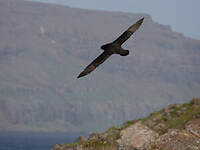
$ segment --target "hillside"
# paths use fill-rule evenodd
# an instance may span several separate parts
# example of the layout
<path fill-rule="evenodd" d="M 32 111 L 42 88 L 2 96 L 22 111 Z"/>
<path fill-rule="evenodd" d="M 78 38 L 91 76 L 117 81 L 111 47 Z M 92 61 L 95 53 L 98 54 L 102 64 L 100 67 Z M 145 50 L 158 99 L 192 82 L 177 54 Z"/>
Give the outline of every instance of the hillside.
<path fill-rule="evenodd" d="M 144 116 L 169 104 L 184 102 L 193 97 L 200 97 L 200 41 L 184 37 L 181 33 L 177 33 L 171 30 L 170 26 L 165 26 L 154 22 L 150 16 L 146 14 L 138 14 L 118 12 L 112 12 L 77 9 L 59 5 L 55 5 L 24 1 L 20 0 L 0 0 L 0 99 L 0 130 L 7 131 L 38 131 L 53 132 L 57 131 L 68 132 L 90 132 L 102 130 L 110 126 L 118 125 L 127 120 L 132 120 Z M 144 23 L 134 36 L 128 40 L 124 48 L 130 50 L 130 55 L 126 57 L 113 56 L 96 70 L 84 78 L 80 79 L 76 78 L 80 71 L 96 57 L 100 54 L 99 48 L 102 44 L 113 40 L 132 24 L 142 17 L 145 17 Z"/>
<path fill-rule="evenodd" d="M 154 112 L 149 116 L 145 118 L 127 122 L 122 125 L 117 127 L 113 127 L 102 133 L 93 133 L 86 139 L 80 136 L 75 143 L 61 144 L 56 144 L 52 150 L 86 150 L 173 150 L 200 150 L 200 99 L 194 98 L 191 102 L 183 104 L 176 104 L 170 105 L 163 109 L 159 111 Z"/>

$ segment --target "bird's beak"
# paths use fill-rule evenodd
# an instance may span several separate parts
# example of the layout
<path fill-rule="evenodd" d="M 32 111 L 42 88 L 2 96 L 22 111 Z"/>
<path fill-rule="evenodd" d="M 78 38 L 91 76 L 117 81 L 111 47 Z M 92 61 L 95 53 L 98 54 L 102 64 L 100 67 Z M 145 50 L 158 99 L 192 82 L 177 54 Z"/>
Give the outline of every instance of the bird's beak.
<path fill-rule="evenodd" d="M 100 48 L 97 50 L 102 51 L 102 49 Z"/>

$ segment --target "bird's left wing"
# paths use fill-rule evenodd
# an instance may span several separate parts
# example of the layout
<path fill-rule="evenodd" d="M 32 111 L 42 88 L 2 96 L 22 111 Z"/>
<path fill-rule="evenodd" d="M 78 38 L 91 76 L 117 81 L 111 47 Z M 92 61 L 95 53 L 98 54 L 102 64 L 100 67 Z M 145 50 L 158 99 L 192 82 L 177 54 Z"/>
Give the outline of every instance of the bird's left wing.
<path fill-rule="evenodd" d="M 93 63 L 91 63 L 81 72 L 77 78 L 79 78 L 86 75 L 90 73 L 94 70 L 108 58 L 113 54 L 111 54 L 105 51 L 100 55 L 93 61 L 91 62 Z"/>
<path fill-rule="evenodd" d="M 114 42 L 115 43 L 119 45 L 122 45 L 125 41 L 129 39 L 132 34 L 140 27 L 143 22 L 144 18 L 141 19 L 127 29 L 122 35 L 117 38 Z"/>

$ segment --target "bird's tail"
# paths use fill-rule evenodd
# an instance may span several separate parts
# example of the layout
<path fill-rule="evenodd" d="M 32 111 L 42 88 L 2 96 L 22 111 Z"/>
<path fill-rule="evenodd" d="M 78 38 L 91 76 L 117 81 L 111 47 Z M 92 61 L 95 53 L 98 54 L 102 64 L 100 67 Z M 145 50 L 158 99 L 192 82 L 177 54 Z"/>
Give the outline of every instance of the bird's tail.
<path fill-rule="evenodd" d="M 127 50 L 122 50 L 118 53 L 122 56 L 127 56 L 129 53 L 129 51 Z"/>

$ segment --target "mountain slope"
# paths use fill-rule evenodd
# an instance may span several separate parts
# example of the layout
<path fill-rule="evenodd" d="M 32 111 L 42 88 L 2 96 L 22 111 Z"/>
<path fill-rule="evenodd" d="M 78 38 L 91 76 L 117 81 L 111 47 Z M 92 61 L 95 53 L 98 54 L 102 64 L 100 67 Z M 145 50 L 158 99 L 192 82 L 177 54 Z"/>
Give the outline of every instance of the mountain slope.
<path fill-rule="evenodd" d="M 169 26 L 163 26 L 153 21 L 149 15 L 145 14 L 137 14 L 117 12 L 108 12 L 77 9 L 64 6 L 38 3 L 19 0 L 4 0 L 0 2 L 0 97 L 0 130 L 33 131 L 54 131 L 77 132 L 89 132 L 97 130 L 101 130 L 109 126 L 119 124 L 126 120 L 133 119 L 144 116 L 170 103 L 180 103 L 194 96 L 199 98 L 200 80 L 200 41 L 184 37 L 183 35 L 172 31 Z M 117 37 L 133 23 L 144 16 L 145 18 L 144 23 L 134 36 L 130 38 L 123 47 L 130 50 L 130 55 L 126 57 L 114 56 L 112 57 L 88 76 L 80 80 L 76 79 L 81 70 L 101 53 L 97 49 L 104 43 L 112 41 Z"/>
<path fill-rule="evenodd" d="M 200 99 L 194 98 L 191 102 L 183 104 L 178 104 L 170 105 L 159 111 L 153 113 L 149 116 L 145 118 L 132 121 L 129 121 L 118 127 L 113 127 L 109 129 L 102 133 L 93 133 L 86 139 L 80 136 L 75 143 L 60 144 L 56 144 L 52 150 L 76 150 L 80 149 L 85 150 L 143 150 L 173 150 L 196 150 L 200 149 Z"/>

